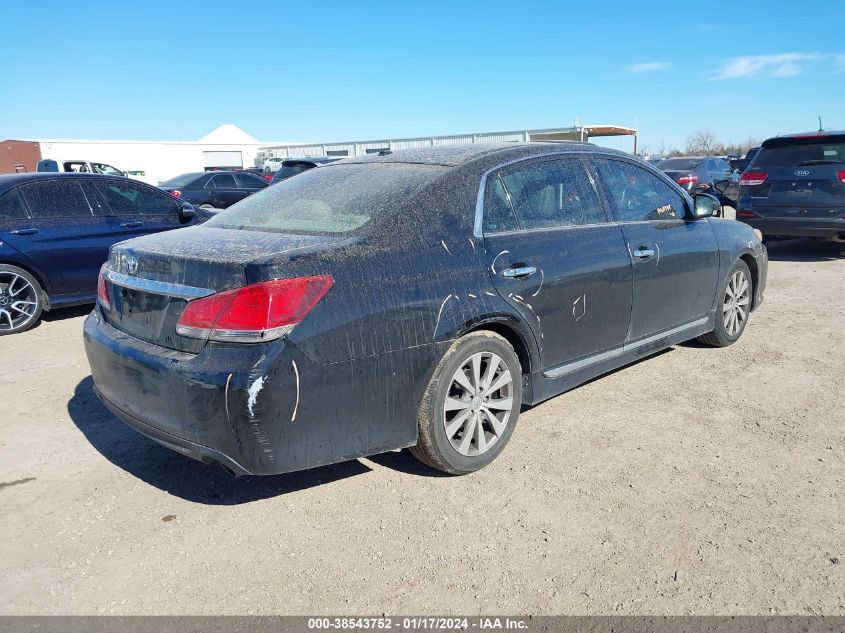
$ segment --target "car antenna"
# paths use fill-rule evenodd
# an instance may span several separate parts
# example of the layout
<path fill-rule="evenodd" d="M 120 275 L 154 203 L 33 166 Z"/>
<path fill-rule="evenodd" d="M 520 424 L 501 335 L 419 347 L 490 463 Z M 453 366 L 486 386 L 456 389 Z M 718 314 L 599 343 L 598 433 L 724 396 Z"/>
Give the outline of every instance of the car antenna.
<path fill-rule="evenodd" d="M 821 116 L 819 114 L 819 128 L 818 132 L 820 132 L 820 133 L 824 131 L 823 129 Z"/>

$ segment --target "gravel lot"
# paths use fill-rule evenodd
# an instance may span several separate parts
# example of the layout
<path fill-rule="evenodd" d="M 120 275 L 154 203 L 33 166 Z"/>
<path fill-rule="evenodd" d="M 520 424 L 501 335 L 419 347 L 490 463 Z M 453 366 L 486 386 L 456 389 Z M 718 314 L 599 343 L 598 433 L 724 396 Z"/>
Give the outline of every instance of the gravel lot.
<path fill-rule="evenodd" d="M 443 477 L 418 465 L 407 453 L 392 453 L 287 476 L 237 479 L 163 449 L 116 421 L 94 398 L 80 335 L 86 309 L 52 314 L 34 331 L 0 340 L 0 614 L 385 613 L 845 614 L 845 507 L 843 501 L 845 430 L 845 246 L 796 241 L 772 244 L 767 299 L 738 344 L 722 351 L 686 344 L 592 382 L 523 413 L 508 450 L 490 468 L 463 478 Z"/>

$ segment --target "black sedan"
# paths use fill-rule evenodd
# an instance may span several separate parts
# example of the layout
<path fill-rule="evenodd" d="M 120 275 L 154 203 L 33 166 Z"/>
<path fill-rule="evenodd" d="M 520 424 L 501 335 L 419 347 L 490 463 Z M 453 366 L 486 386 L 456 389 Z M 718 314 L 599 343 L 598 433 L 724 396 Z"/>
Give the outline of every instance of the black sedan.
<path fill-rule="evenodd" d="M 446 146 L 360 157 L 308 171 L 256 195 L 198 227 L 128 241 L 113 247 L 103 274 L 99 304 L 84 324 L 84 341 L 97 393 L 116 416 L 146 435 L 183 454 L 222 465 L 235 474 L 283 473 L 406 447 L 429 466 L 454 474 L 473 472 L 499 456 L 512 434 L 522 405 L 538 403 L 621 366 L 693 337 L 713 346 L 729 346 L 742 335 L 751 311 L 762 303 L 768 264 L 766 250 L 750 226 L 712 217 L 719 201 L 704 193 L 693 199 L 661 172 L 628 155 L 583 143 Z M 686 380 L 702 380 L 693 369 Z"/>
<path fill-rule="evenodd" d="M 224 209 L 269 185 L 265 178 L 248 171 L 211 171 L 186 173 L 163 182 L 158 186 L 173 196 L 186 201 L 197 207 Z"/>

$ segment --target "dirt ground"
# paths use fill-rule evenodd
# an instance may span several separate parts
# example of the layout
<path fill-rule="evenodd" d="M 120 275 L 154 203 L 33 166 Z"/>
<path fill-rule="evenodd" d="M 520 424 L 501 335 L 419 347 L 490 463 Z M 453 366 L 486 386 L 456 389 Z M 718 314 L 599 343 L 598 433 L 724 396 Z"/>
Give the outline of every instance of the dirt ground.
<path fill-rule="evenodd" d="M 0 614 L 245 614 L 250 613 L 439 614 L 845 614 L 845 414 L 845 246 L 797 241 L 772 244 L 767 298 L 737 345 L 719 351 L 688 343 L 616 372 L 524 412 L 507 451 L 480 473 L 460 478 L 441 477 L 398 452 L 287 476 L 237 479 L 161 448 L 115 420 L 95 399 L 80 335 L 85 309 L 53 314 L 35 330 L 0 341 Z"/>

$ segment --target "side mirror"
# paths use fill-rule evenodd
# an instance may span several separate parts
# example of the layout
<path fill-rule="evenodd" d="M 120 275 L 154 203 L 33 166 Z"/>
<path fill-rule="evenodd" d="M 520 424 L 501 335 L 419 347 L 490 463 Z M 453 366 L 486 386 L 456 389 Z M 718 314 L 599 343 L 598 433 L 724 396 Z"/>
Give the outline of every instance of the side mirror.
<path fill-rule="evenodd" d="M 715 196 L 705 193 L 699 193 L 694 196 L 694 204 L 692 214 L 694 219 L 710 217 L 721 213 L 721 203 Z"/>
<path fill-rule="evenodd" d="M 197 216 L 197 211 L 190 203 L 178 201 L 179 209 L 179 213 L 180 219 L 187 220 Z"/>

